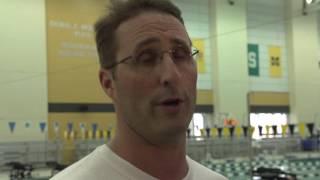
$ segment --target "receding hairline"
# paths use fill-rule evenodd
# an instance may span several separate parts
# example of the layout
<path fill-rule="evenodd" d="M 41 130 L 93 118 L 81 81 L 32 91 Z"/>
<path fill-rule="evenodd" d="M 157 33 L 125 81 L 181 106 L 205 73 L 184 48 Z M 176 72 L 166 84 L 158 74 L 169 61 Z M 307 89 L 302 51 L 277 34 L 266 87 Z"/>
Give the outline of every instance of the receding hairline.
<path fill-rule="evenodd" d="M 140 9 L 142 10 L 138 10 L 137 13 L 128 18 L 124 20 L 115 27 L 115 30 L 118 30 L 120 26 L 140 16 L 144 16 L 148 14 L 156 14 L 168 16 L 173 18 L 182 25 L 185 29 L 186 31 L 186 28 L 183 21 L 182 21 L 178 18 L 171 14 L 170 13 L 155 9 Z"/>
<path fill-rule="evenodd" d="M 184 28 L 189 40 L 190 38 L 186 29 L 184 25 L 184 19 L 183 21 L 181 10 L 173 3 L 169 0 L 131 0 L 120 2 L 122 1 L 115 0 L 106 6 L 107 13 L 103 15 L 96 21 L 94 26 L 95 32 L 95 38 L 101 67 L 107 67 L 112 64 L 112 63 L 116 57 L 115 53 L 119 47 L 117 34 L 118 34 L 119 25 L 120 26 L 142 14 L 149 13 L 157 13 L 174 17 L 179 22 L 183 25 Z"/>
<path fill-rule="evenodd" d="M 148 9 L 146 10 L 142 10 L 133 16 L 127 19 L 118 25 L 116 29 L 115 27 L 115 39 L 117 46 L 118 44 L 118 38 L 119 28 L 123 25 L 124 25 L 130 21 L 136 19 L 136 18 L 145 16 L 149 14 L 155 14 L 164 15 L 172 18 L 178 21 L 176 22 L 178 23 L 182 26 L 186 36 L 187 36 L 188 39 L 186 43 L 189 43 L 190 46 L 192 46 L 192 42 L 190 38 L 186 28 L 183 22 L 180 21 L 179 18 L 178 18 L 173 15 L 169 13 L 157 10 L 152 9 Z M 171 42 L 178 43 L 182 43 L 183 40 L 180 38 L 175 38 L 171 40 L 173 41 Z"/>

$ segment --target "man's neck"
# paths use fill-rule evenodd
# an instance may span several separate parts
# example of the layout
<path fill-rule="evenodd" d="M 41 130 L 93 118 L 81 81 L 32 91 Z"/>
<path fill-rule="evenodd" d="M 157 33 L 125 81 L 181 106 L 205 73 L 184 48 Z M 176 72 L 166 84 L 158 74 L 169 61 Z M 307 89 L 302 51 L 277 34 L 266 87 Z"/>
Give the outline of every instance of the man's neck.
<path fill-rule="evenodd" d="M 174 145 L 167 144 L 163 145 L 153 145 L 147 142 L 139 137 L 135 134 L 121 133 L 117 133 L 116 137 L 112 140 L 110 144 L 110 148 L 118 155 L 132 164 L 150 175 L 160 179 L 168 179 L 172 180 L 177 179 L 183 179 L 186 175 L 188 171 L 188 166 L 186 161 L 185 138 L 186 137 L 182 137 L 180 142 Z"/>

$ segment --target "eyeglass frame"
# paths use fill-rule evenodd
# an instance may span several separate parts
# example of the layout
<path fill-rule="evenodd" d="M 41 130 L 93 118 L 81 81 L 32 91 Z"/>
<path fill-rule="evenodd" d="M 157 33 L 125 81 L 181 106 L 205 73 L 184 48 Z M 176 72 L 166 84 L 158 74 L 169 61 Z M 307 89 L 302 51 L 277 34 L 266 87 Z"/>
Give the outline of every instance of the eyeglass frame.
<path fill-rule="evenodd" d="M 122 59 L 121 60 L 111 64 L 111 65 L 104 67 L 107 69 L 112 69 L 116 67 L 118 65 L 124 63 L 129 60 L 131 59 L 134 60 L 135 58 L 135 56 L 134 55 L 130 55 Z M 196 48 L 192 46 L 190 51 L 189 57 L 193 58 L 196 55 L 200 53 L 200 51 Z M 160 59 L 162 60 L 164 54 L 167 53 L 169 54 L 172 59 L 172 55 L 171 54 L 176 50 L 172 49 L 167 49 L 169 50 L 160 51 Z"/>

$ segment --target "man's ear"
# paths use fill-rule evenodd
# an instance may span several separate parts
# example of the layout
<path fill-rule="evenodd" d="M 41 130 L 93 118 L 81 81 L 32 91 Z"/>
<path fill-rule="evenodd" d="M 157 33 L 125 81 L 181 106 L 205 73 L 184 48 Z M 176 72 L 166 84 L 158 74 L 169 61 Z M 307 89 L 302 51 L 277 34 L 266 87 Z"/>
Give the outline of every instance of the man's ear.
<path fill-rule="evenodd" d="M 112 72 L 108 70 L 106 70 L 102 68 L 100 68 L 99 73 L 99 77 L 100 83 L 105 93 L 114 101 L 116 100 L 116 96 L 114 86 L 114 80 L 112 76 Z"/>

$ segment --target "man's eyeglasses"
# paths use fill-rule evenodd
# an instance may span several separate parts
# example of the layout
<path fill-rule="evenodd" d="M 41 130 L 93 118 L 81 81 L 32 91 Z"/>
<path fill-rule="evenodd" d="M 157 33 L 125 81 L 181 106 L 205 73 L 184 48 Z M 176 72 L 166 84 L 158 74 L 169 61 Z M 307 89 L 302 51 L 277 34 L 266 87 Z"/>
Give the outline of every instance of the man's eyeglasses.
<path fill-rule="evenodd" d="M 126 57 L 121 60 L 110 65 L 105 68 L 107 69 L 111 69 L 118 65 L 122 63 L 130 63 L 135 67 L 143 69 L 151 69 L 161 62 L 165 53 L 168 53 L 173 61 L 178 65 L 193 63 L 193 61 L 197 60 L 197 55 L 199 54 L 199 50 L 193 47 L 192 48 L 181 46 L 177 46 L 168 50 L 162 51 L 156 48 L 147 48 L 130 56 Z M 132 60 L 129 62 L 127 61 Z"/>

